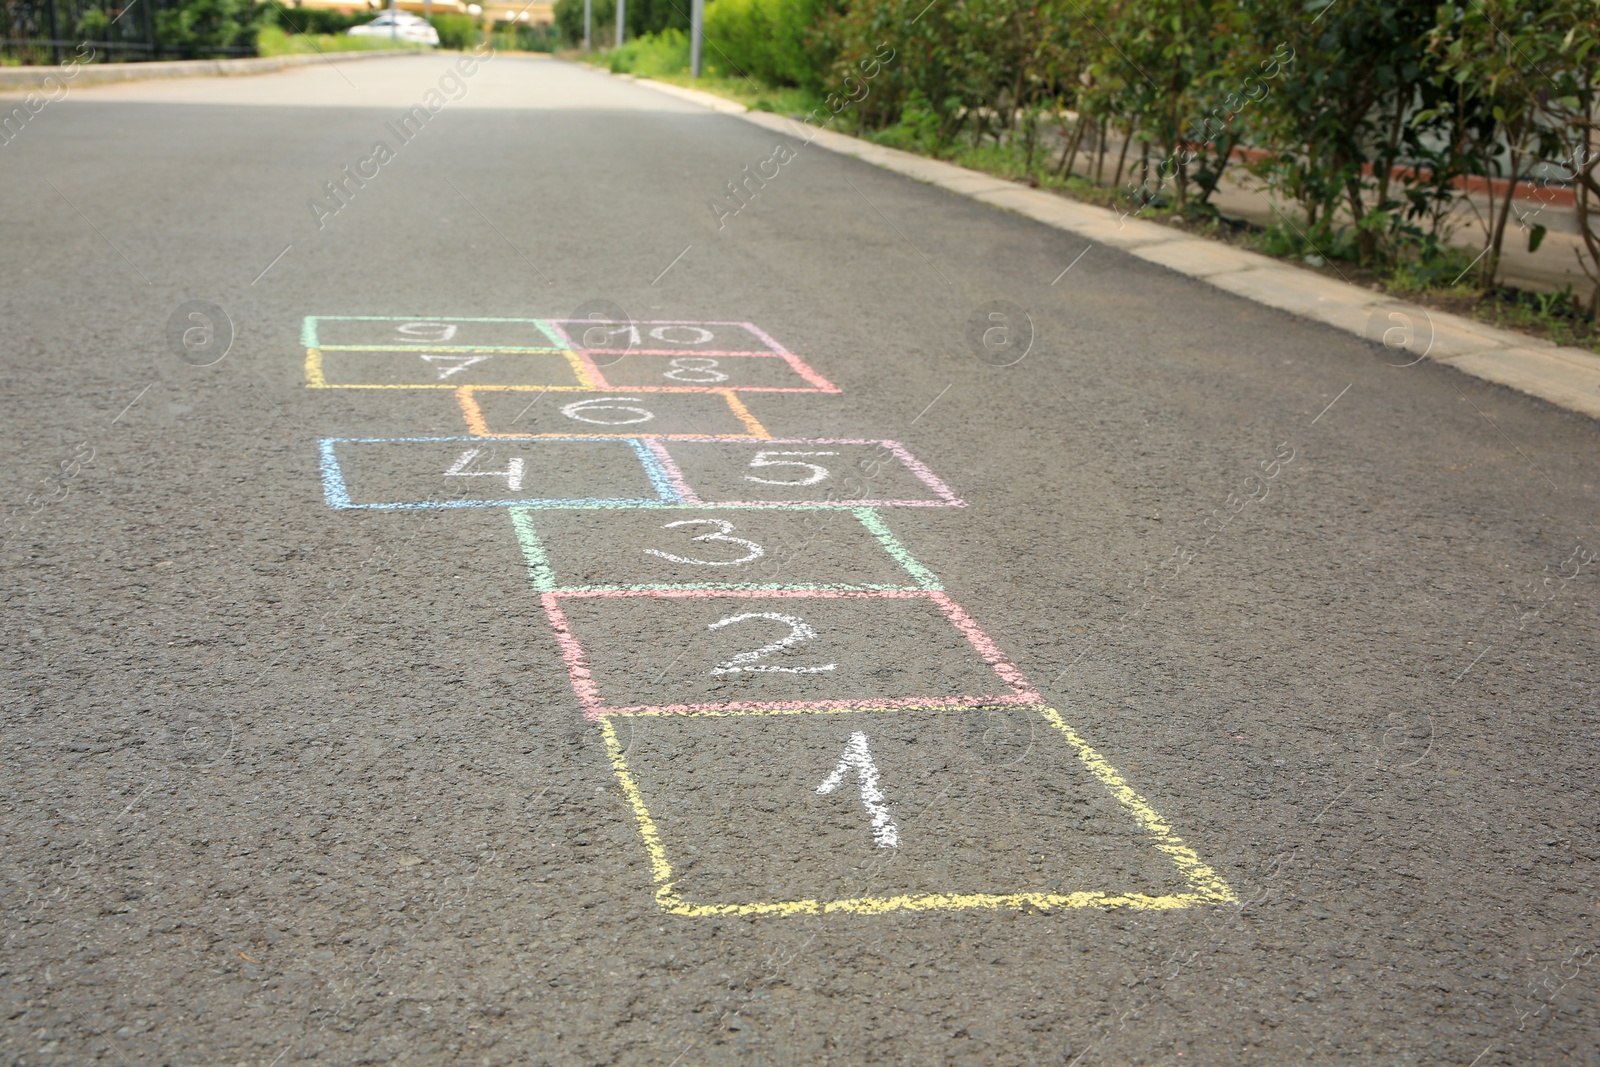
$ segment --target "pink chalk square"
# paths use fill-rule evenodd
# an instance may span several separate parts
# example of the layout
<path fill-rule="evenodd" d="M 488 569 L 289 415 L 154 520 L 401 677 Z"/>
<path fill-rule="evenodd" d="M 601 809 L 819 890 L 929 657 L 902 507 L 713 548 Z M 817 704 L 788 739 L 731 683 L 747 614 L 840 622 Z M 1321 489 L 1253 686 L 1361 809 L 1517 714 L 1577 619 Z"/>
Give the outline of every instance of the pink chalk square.
<path fill-rule="evenodd" d="M 838 393 L 839 389 L 793 354 L 685 355 L 631 352 L 623 355 L 596 355 L 581 351 L 577 356 L 584 361 L 597 388 L 618 388 L 723 389 L 772 392 L 815 392 Z"/>
<path fill-rule="evenodd" d="M 1040 697 L 975 622 L 945 594 L 933 590 L 850 592 L 830 590 L 778 591 L 653 590 L 548 592 L 541 599 L 559 641 L 572 685 L 590 719 L 617 714 L 654 714 L 881 707 L 967 708 L 1036 704 Z"/>
<path fill-rule="evenodd" d="M 897 442 L 888 440 L 771 438 L 766 440 L 692 438 L 652 443 L 674 485 L 687 503 L 738 506 L 779 506 L 790 505 L 868 507 L 899 506 L 965 506 L 948 486 Z"/>
<path fill-rule="evenodd" d="M 647 353 L 678 355 L 774 355 L 786 351 L 780 344 L 752 323 L 745 322 L 652 320 L 648 321 L 613 321 L 557 319 L 547 321 L 573 350 L 604 355 Z M 600 365 L 605 366 L 608 360 L 596 359 Z"/>

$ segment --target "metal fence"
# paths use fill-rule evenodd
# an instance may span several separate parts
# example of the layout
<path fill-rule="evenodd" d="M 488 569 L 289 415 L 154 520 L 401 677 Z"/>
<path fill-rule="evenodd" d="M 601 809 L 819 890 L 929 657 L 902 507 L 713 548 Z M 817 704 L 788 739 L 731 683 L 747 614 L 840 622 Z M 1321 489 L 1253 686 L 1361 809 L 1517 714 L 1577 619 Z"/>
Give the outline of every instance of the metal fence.
<path fill-rule="evenodd" d="M 161 31 L 163 12 L 177 13 L 182 0 L 0 0 L 0 63 L 30 65 L 56 64 L 70 60 L 105 62 L 254 55 L 254 47 L 195 43 L 189 34 L 182 40 L 164 40 Z"/>

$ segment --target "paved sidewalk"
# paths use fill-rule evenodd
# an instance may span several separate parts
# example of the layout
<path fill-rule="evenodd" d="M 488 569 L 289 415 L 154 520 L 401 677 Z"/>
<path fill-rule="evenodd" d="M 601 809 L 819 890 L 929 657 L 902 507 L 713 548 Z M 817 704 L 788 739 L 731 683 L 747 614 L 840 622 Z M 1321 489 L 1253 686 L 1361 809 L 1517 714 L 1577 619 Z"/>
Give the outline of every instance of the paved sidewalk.
<path fill-rule="evenodd" d="M 771 113 L 750 110 L 723 97 L 639 77 L 642 85 L 816 144 L 834 151 L 1073 233 L 1262 304 L 1331 325 L 1394 350 L 1389 361 L 1399 363 L 1428 359 L 1590 417 L 1600 418 L 1600 356 L 1397 299 L 1361 287 L 1331 280 L 1292 264 L 1142 220 L 1119 217 L 1117 212 L 1023 186 L 986 174 L 830 131 L 811 128 Z"/>

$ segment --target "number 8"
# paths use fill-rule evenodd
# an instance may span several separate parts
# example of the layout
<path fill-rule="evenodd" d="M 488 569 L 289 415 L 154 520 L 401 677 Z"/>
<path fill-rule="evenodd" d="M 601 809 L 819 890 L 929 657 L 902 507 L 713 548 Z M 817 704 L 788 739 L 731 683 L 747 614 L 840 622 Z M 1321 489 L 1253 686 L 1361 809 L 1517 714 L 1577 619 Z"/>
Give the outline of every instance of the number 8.
<path fill-rule="evenodd" d="M 669 364 L 673 369 L 665 372 L 664 377 L 671 380 L 693 383 L 709 383 L 727 381 L 730 376 L 714 369 L 718 366 L 718 360 L 707 357 L 680 357 L 669 360 Z M 700 377 L 688 377 L 685 372 L 704 375 Z"/>

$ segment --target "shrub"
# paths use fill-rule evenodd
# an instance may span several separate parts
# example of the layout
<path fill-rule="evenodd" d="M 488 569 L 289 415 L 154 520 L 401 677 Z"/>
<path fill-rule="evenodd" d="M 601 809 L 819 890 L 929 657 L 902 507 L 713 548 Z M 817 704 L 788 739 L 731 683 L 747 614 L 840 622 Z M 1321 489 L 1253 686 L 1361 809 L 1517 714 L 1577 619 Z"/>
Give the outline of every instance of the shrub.
<path fill-rule="evenodd" d="M 690 60 L 688 35 L 683 31 L 668 29 L 658 34 L 626 41 L 622 47 L 608 52 L 609 68 L 613 73 L 631 73 L 648 77 L 682 73 L 688 70 Z"/>
<path fill-rule="evenodd" d="M 469 15 L 455 14 L 437 14 L 431 16 L 429 21 L 439 35 L 441 48 L 459 50 L 469 50 L 477 44 L 477 27 L 473 18 Z"/>
<path fill-rule="evenodd" d="M 572 46 L 581 46 L 584 26 L 584 0 L 556 0 L 553 9 L 555 26 L 562 40 Z M 593 45 L 598 48 L 614 40 L 615 0 L 592 0 L 591 9 L 594 37 Z"/>
<path fill-rule="evenodd" d="M 793 85 L 816 90 L 827 67 L 826 52 L 814 38 L 817 24 L 824 12 L 823 0 L 712 0 L 706 5 L 705 20 L 708 60 L 734 67 L 733 72 L 762 80 L 774 85 Z"/>
<path fill-rule="evenodd" d="M 248 0 L 183 0 L 179 5 L 156 12 L 156 32 L 162 51 L 167 54 L 176 53 L 184 58 L 195 58 L 222 53 L 243 51 L 254 52 L 258 27 L 266 12 Z"/>
<path fill-rule="evenodd" d="M 287 32 L 313 35 L 328 34 L 342 34 L 353 26 L 370 21 L 373 15 L 369 10 L 348 14 L 333 10 L 287 6 L 273 1 L 268 5 L 268 18 Z"/>
<path fill-rule="evenodd" d="M 549 53 L 554 52 L 558 43 L 557 31 L 553 25 L 542 24 L 540 25 L 518 25 L 508 28 L 496 29 L 491 37 L 495 50 L 507 50 Z"/>

